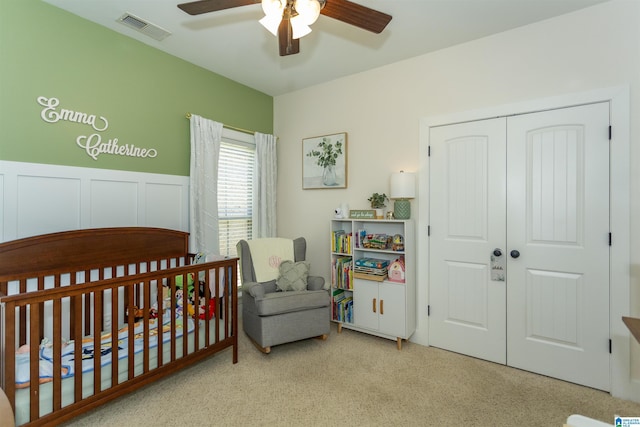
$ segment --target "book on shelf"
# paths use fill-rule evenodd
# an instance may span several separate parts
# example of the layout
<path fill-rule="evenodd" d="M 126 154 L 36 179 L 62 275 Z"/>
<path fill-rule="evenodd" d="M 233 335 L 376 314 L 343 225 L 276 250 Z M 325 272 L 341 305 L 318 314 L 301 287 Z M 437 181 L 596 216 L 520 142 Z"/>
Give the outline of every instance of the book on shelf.
<path fill-rule="evenodd" d="M 353 289 L 352 278 L 352 264 L 353 262 L 351 257 L 338 257 L 333 260 L 332 259 L 331 279 L 334 288 Z"/>
<path fill-rule="evenodd" d="M 333 320 L 341 322 L 353 323 L 353 296 L 346 296 L 338 301 L 334 301 L 333 312 Z"/>
<path fill-rule="evenodd" d="M 352 233 L 347 233 L 343 230 L 336 230 L 332 231 L 331 240 L 331 248 L 332 252 L 349 254 L 351 253 Z"/>
<path fill-rule="evenodd" d="M 359 229 L 356 234 L 355 237 L 355 247 L 358 248 L 363 248 L 362 243 L 367 234 L 366 230 L 362 229 Z"/>

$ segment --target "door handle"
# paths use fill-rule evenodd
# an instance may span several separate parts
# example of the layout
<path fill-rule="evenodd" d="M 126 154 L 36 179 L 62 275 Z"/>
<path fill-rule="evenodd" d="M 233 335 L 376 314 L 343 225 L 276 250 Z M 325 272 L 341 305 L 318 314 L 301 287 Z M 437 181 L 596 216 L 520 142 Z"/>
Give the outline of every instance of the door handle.
<path fill-rule="evenodd" d="M 376 312 L 376 298 L 372 299 L 372 310 L 375 314 Z"/>
<path fill-rule="evenodd" d="M 512 250 L 510 253 L 511 257 L 515 259 L 519 257 L 520 256 L 520 252 L 517 250 Z"/>
<path fill-rule="evenodd" d="M 497 257 L 498 257 L 502 255 L 502 250 L 498 248 L 496 248 L 495 250 L 494 248 L 493 255 Z"/>
<path fill-rule="evenodd" d="M 383 303 L 384 305 L 384 300 L 380 300 L 380 314 L 383 315 L 384 315 L 384 308 Z"/>

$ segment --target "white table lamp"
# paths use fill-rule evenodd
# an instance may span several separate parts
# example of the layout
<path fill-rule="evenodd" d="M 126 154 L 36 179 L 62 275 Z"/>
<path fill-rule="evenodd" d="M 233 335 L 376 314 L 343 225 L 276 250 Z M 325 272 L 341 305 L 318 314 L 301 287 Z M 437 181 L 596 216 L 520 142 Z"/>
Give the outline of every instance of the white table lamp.
<path fill-rule="evenodd" d="M 390 198 L 395 199 L 394 206 L 394 217 L 397 219 L 409 219 L 411 214 L 410 209 L 411 205 L 409 200 L 415 197 L 415 173 L 405 173 L 403 170 L 398 173 L 392 173 L 390 180 Z"/>

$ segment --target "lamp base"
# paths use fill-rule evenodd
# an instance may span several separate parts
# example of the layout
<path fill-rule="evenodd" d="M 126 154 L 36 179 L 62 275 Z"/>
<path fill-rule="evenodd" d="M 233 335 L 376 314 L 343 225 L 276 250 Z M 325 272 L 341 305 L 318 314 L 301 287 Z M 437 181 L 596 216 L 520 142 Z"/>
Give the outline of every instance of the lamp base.
<path fill-rule="evenodd" d="M 394 203 L 394 215 L 395 219 L 409 219 L 411 212 L 411 205 L 409 200 L 405 199 L 397 199 Z"/>

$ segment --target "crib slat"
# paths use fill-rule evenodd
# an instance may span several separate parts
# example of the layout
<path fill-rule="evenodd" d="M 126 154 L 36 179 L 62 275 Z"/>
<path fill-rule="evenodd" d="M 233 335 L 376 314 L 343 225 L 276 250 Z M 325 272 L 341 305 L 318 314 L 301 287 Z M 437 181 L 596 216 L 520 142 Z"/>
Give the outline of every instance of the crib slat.
<path fill-rule="evenodd" d="M 53 349 L 54 359 L 53 364 L 54 368 L 53 375 L 53 386 L 54 390 L 53 395 L 53 410 L 55 411 L 61 409 L 61 398 L 62 390 L 61 386 L 62 348 L 62 320 L 61 299 L 57 298 L 53 301 Z"/>
<path fill-rule="evenodd" d="M 187 284 L 188 280 L 187 274 L 183 274 L 183 282 L 182 291 L 183 289 L 182 297 L 183 301 L 182 308 L 183 306 L 182 337 L 183 337 L 182 342 L 182 357 L 186 356 L 188 349 L 188 339 L 186 339 L 186 335 L 188 328 L 188 323 L 189 313 L 188 306 L 189 308 L 188 292 L 188 288 Z M 176 333 L 177 336 L 177 330 Z"/>
<path fill-rule="evenodd" d="M 39 416 L 39 392 L 40 386 L 39 382 L 40 374 L 39 370 L 40 366 L 39 363 L 34 363 L 33 361 L 39 361 L 39 337 L 40 311 L 37 306 L 37 304 L 32 304 L 29 306 L 30 317 L 29 315 L 30 329 L 29 333 L 30 357 L 30 419 L 35 421 Z"/>
<path fill-rule="evenodd" d="M 143 323 L 143 372 L 145 373 L 149 371 L 149 340 L 150 336 L 149 327 L 149 312 L 151 304 L 150 303 L 150 283 L 147 279 L 143 283 L 144 306 L 143 313 L 144 318 Z"/>
<path fill-rule="evenodd" d="M 27 321 L 27 308 L 24 306 L 18 308 L 19 314 L 20 332 L 19 345 L 23 345 L 27 343 L 27 333 L 26 329 Z M 26 279 L 21 279 L 19 282 L 19 293 L 26 293 L 27 289 Z"/>
<path fill-rule="evenodd" d="M 74 354 L 82 355 L 82 336 L 83 338 L 82 323 L 83 299 L 81 295 L 72 297 L 72 312 L 77 320 L 74 326 L 73 336 L 74 342 Z M 82 372 L 82 357 L 74 358 L 74 402 L 78 402 L 82 400 L 82 375 L 78 374 Z"/>
<path fill-rule="evenodd" d="M 209 301 L 216 296 L 211 295 L 211 279 L 209 270 L 204 272 L 205 282 L 205 321 L 204 325 L 205 333 L 205 347 L 208 347 L 210 344 L 210 320 L 212 316 L 210 303 Z M 218 301 L 215 298 L 214 301 Z"/>
<path fill-rule="evenodd" d="M 199 336 L 199 303 L 200 299 L 199 290 L 200 287 L 199 282 L 199 272 L 196 271 L 194 274 L 194 291 L 193 295 L 194 309 L 194 336 L 197 337 Z M 188 334 L 188 322 L 183 322 L 183 340 L 188 346 L 187 332 Z M 199 347 L 199 340 L 194 338 L 194 351 L 198 351 Z M 183 352 L 183 356 L 186 355 L 186 351 Z M 185 316 L 185 321 L 187 318 Z M 185 350 L 187 347 L 185 345 Z"/>
<path fill-rule="evenodd" d="M 73 340 L 76 317 L 75 319 L 75 310 L 73 310 L 73 305 L 76 297 L 70 297 L 70 307 L 68 316 L 69 322 L 69 327 L 68 334 Z M 70 273 L 70 282 L 69 286 L 72 290 L 76 284 L 77 280 L 77 273 Z"/>
<path fill-rule="evenodd" d="M 134 354 L 134 335 L 133 333 L 135 325 L 134 292 L 130 291 L 129 293 L 127 322 L 128 326 L 127 343 L 128 353 L 129 357 L 127 358 L 128 362 L 128 379 L 130 380 L 134 378 L 134 357 L 131 356 Z M 131 288 L 130 284 L 127 288 Z"/>
<path fill-rule="evenodd" d="M 221 268 L 216 268 L 214 271 L 215 282 L 214 285 L 214 294 L 217 298 L 216 303 L 215 332 L 215 341 L 216 343 L 220 341 L 220 321 L 222 314 L 222 296 L 219 295 L 220 272 Z"/>
<path fill-rule="evenodd" d="M 111 383 L 112 387 L 118 384 L 118 371 L 119 367 L 118 350 L 118 330 L 119 314 L 118 310 L 119 300 L 119 291 L 120 287 L 116 287 L 112 289 L 111 296 L 111 305 L 112 309 L 111 314 L 111 344 L 112 348 L 111 357 L 112 358 Z"/>
<path fill-rule="evenodd" d="M 39 332 L 38 336 L 40 340 L 44 337 L 44 303 L 37 304 L 40 311 Z M 44 283 L 44 276 L 38 277 L 37 289 L 42 290 L 45 288 Z M 60 275 L 54 275 L 54 286 L 59 286 L 59 281 Z"/>
<path fill-rule="evenodd" d="M 84 326 L 83 330 L 84 334 L 90 334 L 91 328 L 91 324 L 90 311 L 89 307 L 91 307 L 91 296 L 89 292 L 84 295 L 84 305 L 85 309 L 84 316 Z M 85 270 L 84 275 L 84 282 L 91 282 L 91 270 Z"/>
<path fill-rule="evenodd" d="M 98 394 L 101 389 L 101 366 L 102 352 L 101 343 L 102 321 L 102 306 L 103 302 L 102 297 L 103 291 L 94 292 L 94 303 L 93 307 L 94 311 L 93 320 L 93 366 L 94 394 Z"/>
<path fill-rule="evenodd" d="M 176 359 L 176 316 L 172 314 L 170 323 L 171 327 L 169 332 L 170 336 L 170 343 L 171 347 L 170 352 L 170 362 Z M 175 277 L 169 277 L 168 280 L 170 288 L 170 294 L 171 313 L 176 313 L 177 308 L 176 287 Z"/>
<path fill-rule="evenodd" d="M 164 308 L 163 288 L 161 280 L 156 280 L 156 290 L 158 313 L 158 318 L 159 322 L 158 327 L 158 335 L 157 358 L 157 367 L 161 367 L 163 364 L 163 351 L 164 339 L 163 330 Z"/>

